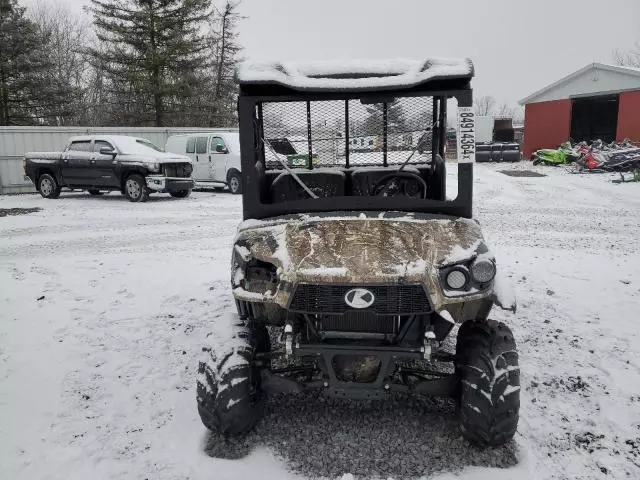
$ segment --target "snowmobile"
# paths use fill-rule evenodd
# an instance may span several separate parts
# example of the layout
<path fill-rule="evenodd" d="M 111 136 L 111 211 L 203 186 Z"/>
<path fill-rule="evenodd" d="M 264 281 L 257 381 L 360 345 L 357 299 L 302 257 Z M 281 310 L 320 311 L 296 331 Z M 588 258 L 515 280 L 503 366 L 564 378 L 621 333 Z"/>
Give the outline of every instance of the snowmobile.
<path fill-rule="evenodd" d="M 580 158 L 581 154 L 574 149 L 569 142 L 566 142 L 557 149 L 541 149 L 536 151 L 533 157 L 533 165 L 551 165 L 553 166 L 562 165 L 576 161 Z"/>
<path fill-rule="evenodd" d="M 520 385 L 518 355 L 514 336 L 507 324 L 489 319 L 494 305 L 515 313 L 515 298 L 472 213 L 475 124 L 471 83 L 474 71 L 472 61 L 435 59 L 394 61 L 244 64 L 240 69 L 238 107 L 243 179 L 243 222 L 238 226 L 231 257 L 231 288 L 237 311 L 215 319 L 197 371 L 197 407 L 204 426 L 220 435 L 245 435 L 262 419 L 266 394 L 314 389 L 328 395 L 354 399 L 383 399 L 398 393 L 452 397 L 457 404 L 461 435 L 477 445 L 501 445 L 513 438 L 518 425 Z M 304 131 L 309 160 L 305 168 L 290 168 L 284 160 L 274 169 L 264 159 L 275 156 L 268 138 L 298 136 Z M 447 198 L 446 169 L 456 165 L 443 162 L 447 133 L 447 104 L 457 102 L 457 197 Z M 422 119 L 421 131 L 431 133 L 430 154 L 416 154 L 426 146 L 403 119 Z M 377 146 L 370 151 L 354 150 L 353 135 Z M 444 343 L 458 326 L 455 352 Z M 316 151 L 318 165 L 311 161 Z"/>

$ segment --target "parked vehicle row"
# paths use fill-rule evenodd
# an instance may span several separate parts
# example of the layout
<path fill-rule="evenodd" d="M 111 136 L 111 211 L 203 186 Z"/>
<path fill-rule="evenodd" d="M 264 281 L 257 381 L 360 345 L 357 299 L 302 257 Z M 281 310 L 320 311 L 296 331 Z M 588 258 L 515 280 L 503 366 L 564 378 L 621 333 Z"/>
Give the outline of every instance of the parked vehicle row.
<path fill-rule="evenodd" d="M 63 188 L 88 191 L 94 196 L 109 191 L 121 191 L 131 201 L 145 201 L 151 193 L 168 193 L 175 197 L 187 197 L 193 188 L 220 188 L 227 187 L 232 194 L 241 194 L 243 186 L 241 164 L 239 134 L 238 129 L 213 129 L 209 132 L 172 135 L 167 140 L 164 150 L 143 138 L 113 135 L 92 135 L 71 137 L 64 152 L 32 152 L 25 154 L 24 163 L 25 173 L 33 182 L 44 198 L 57 198 Z M 305 168 L 309 163 L 309 154 L 298 152 L 289 138 L 269 138 L 264 152 L 267 168 Z M 431 149 L 431 131 L 419 138 L 418 150 L 421 154 Z M 475 160 L 484 162 L 484 146 L 479 145 Z M 319 155 L 313 152 L 312 163 L 314 167 L 320 166 Z M 517 147 L 509 161 L 516 161 L 521 158 Z M 494 161 L 495 151 L 487 153 Z M 506 156 L 500 150 L 499 156 Z"/>

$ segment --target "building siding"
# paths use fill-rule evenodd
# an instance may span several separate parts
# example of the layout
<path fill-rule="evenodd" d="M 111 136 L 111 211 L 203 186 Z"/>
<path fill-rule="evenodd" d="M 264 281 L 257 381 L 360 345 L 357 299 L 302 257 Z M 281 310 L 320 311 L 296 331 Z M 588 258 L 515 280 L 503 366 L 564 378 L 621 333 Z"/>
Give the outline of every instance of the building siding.
<path fill-rule="evenodd" d="M 524 158 L 530 158 L 532 153 L 541 148 L 555 148 L 562 143 L 569 139 L 571 123 L 571 100 L 566 99 L 546 102 L 532 103 L 525 106 L 524 144 L 523 149 Z"/>
<path fill-rule="evenodd" d="M 619 99 L 619 106 L 616 139 L 620 141 L 628 138 L 629 139 L 636 142 L 640 141 L 640 90 L 621 93 Z"/>

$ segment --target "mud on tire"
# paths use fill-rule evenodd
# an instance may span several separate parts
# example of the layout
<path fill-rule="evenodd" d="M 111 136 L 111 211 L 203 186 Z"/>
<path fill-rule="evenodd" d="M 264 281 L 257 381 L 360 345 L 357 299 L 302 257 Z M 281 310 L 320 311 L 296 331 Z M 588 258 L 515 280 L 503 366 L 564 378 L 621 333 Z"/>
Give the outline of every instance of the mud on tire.
<path fill-rule="evenodd" d="M 254 364 L 255 351 L 270 348 L 265 342 L 262 331 L 263 327 L 251 329 L 245 326 L 237 327 L 232 344 L 228 351 L 215 351 L 211 348 L 203 348 L 204 358 L 199 364 L 197 382 L 197 401 L 199 414 L 204 425 L 213 432 L 228 435 L 242 435 L 247 433 L 262 419 L 264 408 L 264 400 L 260 386 L 260 371 Z"/>
<path fill-rule="evenodd" d="M 510 329 L 502 323 L 487 319 L 487 321 L 467 321 L 459 328 L 456 350 L 456 369 L 460 377 L 460 391 L 458 409 L 460 428 L 463 436 L 471 442 L 481 446 L 499 446 L 512 439 L 517 429 L 520 400 L 520 386 L 518 357 L 515 340 Z"/>

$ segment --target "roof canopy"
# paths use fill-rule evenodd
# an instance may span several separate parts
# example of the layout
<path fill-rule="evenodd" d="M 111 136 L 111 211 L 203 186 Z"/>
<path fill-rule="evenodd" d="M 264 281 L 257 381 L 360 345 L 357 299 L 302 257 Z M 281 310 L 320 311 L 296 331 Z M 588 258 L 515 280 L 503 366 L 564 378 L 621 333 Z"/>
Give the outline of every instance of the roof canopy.
<path fill-rule="evenodd" d="M 640 69 L 599 63 L 592 63 L 568 75 L 519 101 L 520 105 L 585 96 L 593 96 L 603 94 L 610 94 L 628 90 L 640 89 Z"/>
<path fill-rule="evenodd" d="M 385 60 L 356 60 L 292 63 L 288 62 L 244 63 L 239 68 L 238 77 L 241 85 L 267 84 L 284 86 L 297 91 L 378 91 L 390 89 L 406 89 L 437 80 L 470 79 L 474 76 L 474 68 L 470 59 L 428 58 L 422 61 L 405 59 Z"/>

